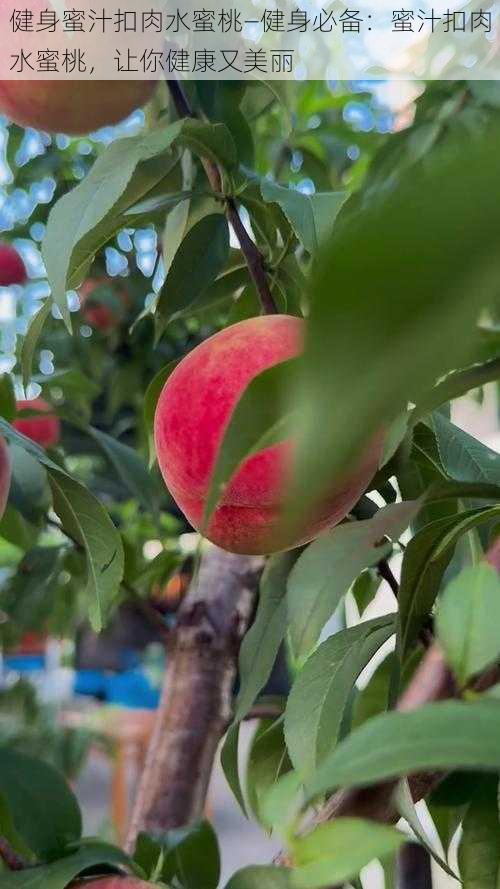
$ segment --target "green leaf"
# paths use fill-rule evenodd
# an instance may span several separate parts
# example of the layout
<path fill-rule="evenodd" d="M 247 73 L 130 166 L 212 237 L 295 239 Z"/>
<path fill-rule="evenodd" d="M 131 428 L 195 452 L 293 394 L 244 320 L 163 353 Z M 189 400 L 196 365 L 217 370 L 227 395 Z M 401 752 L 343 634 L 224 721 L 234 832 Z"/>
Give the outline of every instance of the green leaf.
<path fill-rule="evenodd" d="M 286 439 L 289 428 L 290 415 L 284 404 L 286 392 L 295 371 L 296 361 L 293 359 L 273 366 L 255 377 L 247 387 L 233 411 L 217 456 L 205 505 L 204 522 L 206 527 L 224 488 L 244 460 L 264 447 Z"/>
<path fill-rule="evenodd" d="M 309 253 L 314 254 L 331 232 L 338 214 L 349 196 L 347 191 L 317 193 L 308 195 L 291 188 L 286 188 L 264 179 L 261 184 L 261 193 L 265 201 L 275 203 L 280 206 L 291 225 L 298 239 Z"/>
<path fill-rule="evenodd" d="M 491 156 L 499 137 L 496 128 L 469 142 L 466 151 L 441 153 L 433 164 L 412 169 L 391 191 L 386 190 L 359 212 L 345 216 L 324 248 L 312 274 L 308 291 L 311 307 L 298 391 L 291 393 L 300 417 L 296 461 L 290 498 L 291 523 L 312 513 L 326 491 L 339 481 L 362 454 L 370 440 L 439 376 L 467 361 L 474 347 L 473 329 L 481 309 L 495 297 L 500 268 L 494 233 L 500 224 L 500 209 L 492 183 L 500 179 L 500 160 L 492 165 Z M 447 347 L 443 350 L 443 330 L 446 330 Z"/>
<path fill-rule="evenodd" d="M 280 110 L 284 113 L 282 119 L 283 135 L 286 139 L 292 131 L 293 125 L 290 109 L 291 99 L 289 85 L 287 81 L 271 80 L 262 80 L 257 82 L 258 87 L 261 85 L 268 90 L 281 107 Z"/>
<path fill-rule="evenodd" d="M 191 191 L 181 191 L 174 194 L 170 193 L 166 194 L 153 196 L 141 201 L 126 211 L 125 216 L 144 216 L 150 218 L 160 210 L 174 210 L 180 204 L 186 201 L 195 194 Z"/>
<path fill-rule="evenodd" d="M 291 642 L 295 656 L 300 657 L 309 653 L 316 643 L 323 626 L 335 611 L 342 598 L 360 573 L 366 568 L 376 564 L 390 553 L 391 545 L 384 538 L 398 539 L 418 510 L 420 504 L 416 501 L 391 505 L 380 510 L 372 519 L 340 525 L 310 544 L 294 565 L 289 577 L 287 596 Z"/>
<path fill-rule="evenodd" d="M 102 628 L 111 607 L 116 601 L 123 577 L 124 563 L 124 556 L 121 538 L 108 514 L 98 500 L 82 485 L 73 479 L 61 473 L 50 470 L 49 475 L 53 495 L 54 509 L 61 521 L 62 526 L 85 551 L 87 562 L 87 584 L 85 592 L 89 602 L 89 615 L 94 628 L 97 632 Z"/>
<path fill-rule="evenodd" d="M 178 312 L 194 303 L 216 278 L 226 264 L 229 254 L 229 231 L 226 218 L 221 213 L 213 213 L 203 217 L 190 228 L 177 250 L 167 274 L 167 279 L 160 293 L 155 316 L 157 340 L 164 331 L 168 323 Z"/>
<path fill-rule="evenodd" d="M 27 521 L 37 523 L 50 507 L 51 499 L 45 468 L 35 457 L 16 443 L 11 443 L 9 447 L 12 463 L 12 476 L 9 497 L 10 501 Z"/>
<path fill-rule="evenodd" d="M 393 855 L 380 862 L 384 875 L 384 889 L 397 889 L 396 880 L 397 856 Z"/>
<path fill-rule="evenodd" d="M 0 537 L 22 550 L 25 551 L 30 548 L 36 532 L 34 529 L 13 506 L 8 504 L 0 523 Z"/>
<path fill-rule="evenodd" d="M 288 699 L 285 715 L 285 736 L 288 750 L 294 768 L 307 780 L 321 761 L 327 756 L 336 745 L 344 711 L 356 680 L 378 650 L 394 632 L 394 616 L 390 615 L 365 622 L 335 634 L 325 641 L 309 658 L 294 683 Z"/>
<path fill-rule="evenodd" d="M 465 811 L 465 807 L 461 806 L 452 808 L 447 806 L 435 804 L 431 798 L 427 803 L 428 809 L 441 844 L 447 855 L 452 841 L 463 818 Z"/>
<path fill-rule="evenodd" d="M 177 358 L 170 362 L 157 373 L 147 387 L 144 399 L 144 418 L 148 431 L 152 431 L 154 424 L 154 419 L 158 400 L 167 380 L 179 362 Z"/>
<path fill-rule="evenodd" d="M 126 854 L 119 849 L 108 844 L 92 841 L 82 846 L 76 851 L 55 862 L 19 872 L 1 875 L 2 889 L 66 889 L 71 883 L 73 879 L 89 869 L 102 867 L 104 874 L 108 868 L 131 869 L 132 864 Z"/>
<path fill-rule="evenodd" d="M 498 889 L 500 874 L 500 828 L 498 812 L 498 778 L 488 777 L 482 784 L 479 791 L 470 806 L 462 825 L 463 831 L 458 852 L 458 856 L 461 878 L 464 889 Z"/>
<path fill-rule="evenodd" d="M 342 787 L 366 786 L 388 779 L 425 771 L 449 770 L 457 768 L 485 771 L 500 771 L 500 749 L 498 742 L 500 727 L 500 706 L 497 701 L 485 700 L 475 702 L 449 701 L 429 704 L 413 712 L 404 713 L 392 712 L 375 717 L 362 725 L 346 738 L 320 766 L 309 787 L 311 797 Z"/>
<path fill-rule="evenodd" d="M 383 453 L 380 462 L 380 467 L 384 467 L 392 458 L 396 453 L 398 449 L 407 435 L 409 423 L 412 415 L 406 410 L 399 414 L 391 424 L 385 436 Z"/>
<path fill-rule="evenodd" d="M 381 583 L 382 579 L 376 570 L 373 569 L 362 572 L 357 578 L 352 586 L 351 591 L 357 606 L 360 616 L 362 615 L 368 605 L 374 598 Z"/>
<path fill-rule="evenodd" d="M 425 414 L 456 398 L 460 397 L 475 389 L 500 379 L 500 358 L 494 358 L 481 364 L 475 364 L 470 367 L 449 374 L 432 389 L 422 397 L 415 409 L 415 417 L 419 418 Z"/>
<path fill-rule="evenodd" d="M 500 641 L 498 637 L 497 627 L 500 622 L 500 579 L 496 570 L 488 564 L 480 564 L 463 570 L 447 587 L 441 599 L 437 614 L 436 625 L 437 635 L 448 662 L 454 671 L 460 686 L 465 685 L 468 680 L 494 662 L 500 654 Z"/>
<path fill-rule="evenodd" d="M 182 146 L 189 149 L 202 158 L 206 158 L 219 165 L 224 169 L 230 170 L 237 164 L 237 155 L 234 140 L 227 126 L 221 123 L 207 123 L 192 119 L 183 120 L 182 132 L 178 140 Z"/>
<path fill-rule="evenodd" d="M 60 199 L 51 210 L 42 247 L 42 252 L 54 300 L 60 309 L 67 327 L 71 330 L 70 317 L 66 299 L 66 290 L 80 285 L 96 253 L 119 229 L 121 223 L 120 214 L 133 205 L 155 184 L 165 176 L 164 163 L 159 163 L 149 167 L 150 174 L 143 180 L 143 171 L 138 169 L 144 162 L 150 161 L 167 152 L 183 127 L 177 122 L 164 129 L 113 142 L 96 161 L 88 174 L 74 189 Z M 138 188 L 132 179 L 137 170 L 138 176 Z"/>
<path fill-rule="evenodd" d="M 157 373 L 147 387 L 144 397 L 144 418 L 149 440 L 150 468 L 156 460 L 156 456 L 153 437 L 154 421 L 157 403 L 161 393 L 167 380 L 179 362 L 177 358 L 170 362 Z"/>
<path fill-rule="evenodd" d="M 52 298 L 47 298 L 40 309 L 33 317 L 30 322 L 27 332 L 22 342 L 21 355 L 21 365 L 23 385 L 27 387 L 31 379 L 34 354 L 43 328 L 52 308 Z"/>
<path fill-rule="evenodd" d="M 394 798 L 394 802 L 398 812 L 407 822 L 413 831 L 416 837 L 427 850 L 431 856 L 436 862 L 448 875 L 457 880 L 457 876 L 435 849 L 424 828 L 421 822 L 413 801 L 410 788 L 407 781 L 403 780 L 399 784 Z"/>
<path fill-rule="evenodd" d="M 479 524 L 486 522 L 500 514 L 500 507 L 474 509 L 440 519 L 427 525 L 411 539 L 406 549 L 403 561 L 399 597 L 399 618 L 398 645 L 401 657 L 405 658 L 411 648 L 426 617 L 430 613 L 438 592 L 445 571 L 450 561 L 454 547 L 461 536 Z"/>
<path fill-rule="evenodd" d="M 298 819 L 304 803 L 304 791 L 301 777 L 295 771 L 289 771 L 273 783 L 261 797 L 259 805 L 259 811 L 260 819 L 264 826 L 282 836 L 288 837 L 294 834 L 298 825 Z"/>
<path fill-rule="evenodd" d="M 435 435 L 439 455 L 442 465 L 448 476 L 454 479 L 466 482 L 477 482 L 500 485 L 500 455 L 449 421 L 440 412 L 434 412 L 430 421 L 430 425 Z"/>
<path fill-rule="evenodd" d="M 245 717 L 259 693 L 269 678 L 286 629 L 286 583 L 288 575 L 296 557 L 294 553 L 282 553 L 271 557 L 267 563 L 261 580 L 259 602 L 255 619 L 250 629 L 245 636 L 240 650 L 239 667 L 241 685 L 235 705 L 235 720 L 239 721 Z"/>
<path fill-rule="evenodd" d="M 24 632 L 37 630 L 45 624 L 54 606 L 54 590 L 61 561 L 61 549 L 54 546 L 35 546 L 25 553 L 18 565 L 16 572 L 3 583 L 0 592 L 0 606 L 10 620 L 0 627 L 0 637 L 8 641 L 17 641 Z"/>
<path fill-rule="evenodd" d="M 185 234 L 189 216 L 190 204 L 189 199 L 178 203 L 169 213 L 166 220 L 162 242 L 164 260 L 166 269 L 170 268 L 172 262 L 176 252 L 182 242 Z"/>
<path fill-rule="evenodd" d="M 292 874 L 292 885 L 298 889 L 317 889 L 343 883 L 358 874 L 360 870 L 374 859 L 384 857 L 397 851 L 405 840 L 404 834 L 392 827 L 356 818 L 339 818 L 332 822 L 320 825 L 311 833 L 293 843 L 293 853 L 296 866 Z"/>
<path fill-rule="evenodd" d="M 220 754 L 221 764 L 223 771 L 229 786 L 245 817 L 247 817 L 246 805 L 239 775 L 239 746 L 240 722 L 234 722 L 228 729 Z"/>
<path fill-rule="evenodd" d="M 248 757 L 247 764 L 246 784 L 249 803 L 253 813 L 260 822 L 264 822 L 261 811 L 261 805 L 262 801 L 269 790 L 281 776 L 291 770 L 291 765 L 286 748 L 283 729 L 283 720 L 281 718 L 275 722 L 263 721 L 254 736 Z"/>
<path fill-rule="evenodd" d="M 81 815 L 77 801 L 62 775 L 52 766 L 43 761 L 26 756 L 4 747 L 0 753 L 0 792 L 7 805 L 15 830 L 37 857 L 46 858 L 54 855 L 69 843 L 79 839 L 82 827 Z"/>
<path fill-rule="evenodd" d="M 220 873 L 220 858 L 217 837 L 211 825 L 205 821 L 200 821 L 183 828 L 173 829 L 160 836 L 153 837 L 143 833 L 139 835 L 134 859 L 145 872 L 156 880 L 161 879 L 163 884 L 181 886 L 185 889 L 217 889 Z M 159 869 L 161 873 L 155 873 Z"/>
<path fill-rule="evenodd" d="M 11 422 L 15 415 L 16 411 L 16 400 L 12 377 L 7 374 L 2 374 L 0 377 L 0 416 L 4 417 L 7 421 Z"/>
<path fill-rule="evenodd" d="M 225 889 L 291 889 L 292 885 L 291 880 L 291 871 L 284 868 L 269 866 L 250 866 L 235 873 L 226 884 Z"/>
<path fill-rule="evenodd" d="M 478 81 L 472 80 L 467 82 L 467 87 L 470 91 L 473 97 L 480 102 L 490 106 L 495 109 L 500 108 L 500 90 L 498 82 L 492 80 Z"/>
<path fill-rule="evenodd" d="M 422 651 L 419 647 L 415 649 L 405 663 L 402 672 L 395 652 L 391 651 L 382 661 L 372 674 L 371 678 L 356 696 L 354 703 L 350 731 L 356 728 L 371 718 L 389 710 L 394 690 L 395 678 L 400 686 L 400 694 L 406 688 L 422 658 Z"/>
<path fill-rule="evenodd" d="M 132 496 L 136 498 L 144 507 L 146 511 L 153 512 L 157 509 L 158 496 L 157 487 L 141 457 L 131 448 L 96 428 L 88 427 L 88 431 L 101 448 Z"/>
<path fill-rule="evenodd" d="M 6 801 L 0 793 L 0 835 L 8 842 L 12 849 L 16 852 L 26 861 L 31 861 L 33 854 L 25 842 L 16 830 Z"/>

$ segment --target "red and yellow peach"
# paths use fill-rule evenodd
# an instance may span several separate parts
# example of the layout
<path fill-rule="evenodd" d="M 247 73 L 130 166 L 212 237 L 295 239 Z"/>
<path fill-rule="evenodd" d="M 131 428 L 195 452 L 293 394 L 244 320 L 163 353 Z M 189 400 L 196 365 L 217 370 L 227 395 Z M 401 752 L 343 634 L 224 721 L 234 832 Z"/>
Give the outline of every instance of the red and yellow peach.
<path fill-rule="evenodd" d="M 249 319 L 229 327 L 206 340 L 183 359 L 168 379 L 159 398 L 155 418 L 155 443 L 159 465 L 165 481 L 178 506 L 196 529 L 202 529 L 204 509 L 217 456 L 232 413 L 248 384 L 264 370 L 298 355 L 302 350 L 306 322 L 293 316 L 275 315 Z M 313 518 L 305 521 L 295 534 L 285 531 L 282 520 L 283 508 L 291 477 L 294 445 L 291 439 L 264 448 L 244 461 L 228 484 L 210 520 L 206 535 L 212 542 L 229 551 L 248 554 L 266 554 L 295 547 L 309 541 L 344 518 L 368 486 L 377 469 L 381 450 L 380 438 L 376 437 L 347 478 L 325 494 L 323 501 Z"/>

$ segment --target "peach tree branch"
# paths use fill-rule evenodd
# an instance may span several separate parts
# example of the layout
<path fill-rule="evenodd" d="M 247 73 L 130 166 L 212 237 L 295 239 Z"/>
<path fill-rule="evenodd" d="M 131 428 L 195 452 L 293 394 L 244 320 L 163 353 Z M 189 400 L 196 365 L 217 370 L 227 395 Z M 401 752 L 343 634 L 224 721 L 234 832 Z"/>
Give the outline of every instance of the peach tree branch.
<path fill-rule="evenodd" d="M 271 291 L 262 254 L 247 232 L 241 219 L 234 197 L 226 196 L 225 201 L 227 218 L 235 233 L 259 298 L 263 314 L 276 314 L 278 310 Z M 178 116 L 182 118 L 195 118 L 196 116 L 180 83 L 174 80 L 168 80 L 167 85 Z M 208 180 L 213 191 L 219 195 L 222 191 L 222 180 L 220 172 L 216 164 L 208 159 L 204 159 L 203 164 Z"/>
<path fill-rule="evenodd" d="M 191 824 L 203 817 L 207 790 L 218 745 L 231 717 L 233 687 L 236 676 L 240 644 L 252 618 L 263 564 L 263 558 L 230 554 L 211 545 L 202 557 L 200 568 L 179 610 L 177 626 L 173 634 L 163 692 L 131 822 L 127 842 L 127 850 L 132 852 L 139 832 L 144 831 L 159 838 L 170 829 Z"/>

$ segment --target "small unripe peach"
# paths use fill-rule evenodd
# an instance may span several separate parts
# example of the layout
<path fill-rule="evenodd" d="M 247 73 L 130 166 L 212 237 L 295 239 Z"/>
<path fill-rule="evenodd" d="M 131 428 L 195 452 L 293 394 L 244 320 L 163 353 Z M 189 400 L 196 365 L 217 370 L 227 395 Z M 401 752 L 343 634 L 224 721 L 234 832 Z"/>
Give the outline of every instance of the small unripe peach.
<path fill-rule="evenodd" d="M 44 448 L 48 448 L 57 445 L 60 439 L 60 423 L 59 419 L 53 412 L 51 405 L 41 398 L 35 398 L 37 399 L 17 401 L 16 406 L 17 412 L 25 410 L 35 411 L 39 412 L 39 416 L 28 416 L 16 419 L 13 423 L 14 428 L 21 433 Z"/>
<path fill-rule="evenodd" d="M 194 349 L 177 366 L 166 382 L 159 399 L 155 417 L 155 440 L 157 457 L 165 482 L 178 505 L 195 528 L 201 529 L 205 504 L 216 459 L 233 411 L 248 384 L 264 370 L 296 356 L 302 351 L 305 326 L 304 320 L 291 316 L 276 315 L 253 318 L 231 326 L 213 336 Z M 238 553 L 265 554 L 295 547 L 312 539 L 344 518 L 366 489 L 377 469 L 381 451 L 380 436 L 368 444 L 366 452 L 350 474 L 326 494 L 314 517 L 304 521 L 295 536 L 283 530 L 283 508 L 290 485 L 293 462 L 294 441 L 287 440 L 263 449 L 245 460 L 227 486 L 209 523 L 207 537 L 222 548 Z"/>
<path fill-rule="evenodd" d="M 26 269 L 23 260 L 15 248 L 7 244 L 0 244 L 0 287 L 24 284 L 27 278 Z"/>
<path fill-rule="evenodd" d="M 0 520 L 4 513 L 7 502 L 10 487 L 11 475 L 11 462 L 9 452 L 5 440 L 0 435 Z"/>

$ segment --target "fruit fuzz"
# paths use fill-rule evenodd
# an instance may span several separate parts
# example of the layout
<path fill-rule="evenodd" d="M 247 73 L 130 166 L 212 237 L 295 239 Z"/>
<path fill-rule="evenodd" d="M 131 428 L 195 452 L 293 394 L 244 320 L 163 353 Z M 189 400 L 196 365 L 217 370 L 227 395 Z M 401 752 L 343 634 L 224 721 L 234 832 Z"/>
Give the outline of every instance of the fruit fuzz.
<path fill-rule="evenodd" d="M 4 287 L 24 284 L 27 278 L 26 269 L 23 260 L 17 251 L 11 246 L 7 244 L 0 244 L 0 287 Z"/>
<path fill-rule="evenodd" d="M 18 401 L 16 404 L 16 409 L 18 413 L 23 410 L 30 410 L 39 412 L 39 416 L 29 416 L 16 419 L 12 425 L 16 430 L 44 448 L 54 447 L 60 441 L 60 423 L 59 419 L 52 411 L 51 405 L 41 398 L 37 398 L 27 401 Z"/>
<path fill-rule="evenodd" d="M 0 82 L 0 112 L 5 114 L 15 123 L 44 131 L 77 135 L 89 133 L 104 126 L 116 124 L 125 118 L 136 109 L 144 105 L 151 98 L 157 82 L 127 80 L 119 81 L 50 81 L 8 80 Z"/>
<path fill-rule="evenodd" d="M 0 435 L 0 520 L 4 513 L 7 502 L 10 487 L 11 475 L 11 462 L 9 452 L 5 440 Z"/>
<path fill-rule="evenodd" d="M 291 316 L 273 315 L 253 318 L 231 326 L 209 338 L 186 356 L 169 377 L 159 398 L 155 418 L 155 444 L 160 469 L 171 494 L 192 525 L 200 531 L 205 503 L 218 453 L 233 410 L 249 383 L 264 370 L 298 355 L 302 351 L 305 328 L 304 320 Z M 314 518 L 304 523 L 295 535 L 285 534 L 282 527 L 282 511 L 290 483 L 293 458 L 293 441 L 287 440 L 263 449 L 245 460 L 228 484 L 210 521 L 206 536 L 222 548 L 235 553 L 264 554 L 292 548 L 309 541 L 344 518 L 366 489 L 377 469 L 382 445 L 377 437 L 368 447 L 363 457 L 346 479 L 326 494 Z"/>

